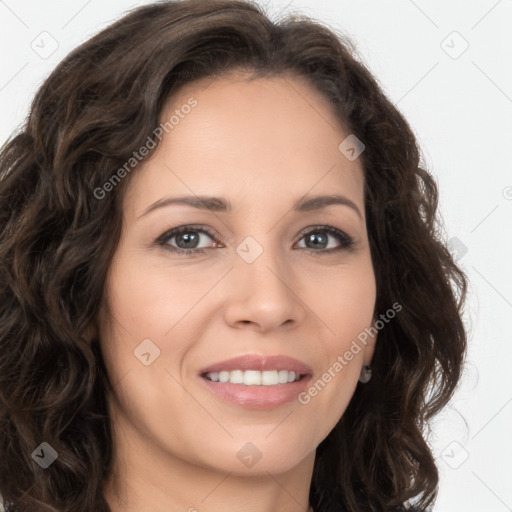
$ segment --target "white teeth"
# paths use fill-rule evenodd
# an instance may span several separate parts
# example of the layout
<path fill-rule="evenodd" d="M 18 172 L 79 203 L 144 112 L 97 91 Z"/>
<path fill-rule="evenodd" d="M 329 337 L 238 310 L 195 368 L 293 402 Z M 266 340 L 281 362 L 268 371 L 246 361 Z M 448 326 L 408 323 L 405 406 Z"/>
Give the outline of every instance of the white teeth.
<path fill-rule="evenodd" d="M 257 371 L 249 370 L 244 372 L 244 377 L 243 382 L 246 386 L 257 385 L 261 385 L 261 379 L 262 381 L 261 372 Z"/>
<path fill-rule="evenodd" d="M 288 382 L 288 374 L 289 372 L 285 370 L 280 370 L 278 373 L 278 377 L 279 383 L 283 384 Z"/>
<path fill-rule="evenodd" d="M 290 383 L 300 379 L 300 375 L 292 371 L 282 370 L 261 371 L 251 370 L 235 370 L 231 371 L 210 372 L 206 374 L 206 378 L 214 382 L 238 384 L 243 384 L 247 386 L 274 386 L 274 385 Z"/>
<path fill-rule="evenodd" d="M 275 371 L 264 371 L 262 372 L 262 376 L 261 383 L 266 386 L 277 385 L 279 381 L 278 377 L 278 373 L 277 370 L 273 370 Z"/>
<path fill-rule="evenodd" d="M 230 376 L 229 381 L 234 384 L 243 384 L 244 382 L 244 372 L 240 370 L 230 371 Z"/>

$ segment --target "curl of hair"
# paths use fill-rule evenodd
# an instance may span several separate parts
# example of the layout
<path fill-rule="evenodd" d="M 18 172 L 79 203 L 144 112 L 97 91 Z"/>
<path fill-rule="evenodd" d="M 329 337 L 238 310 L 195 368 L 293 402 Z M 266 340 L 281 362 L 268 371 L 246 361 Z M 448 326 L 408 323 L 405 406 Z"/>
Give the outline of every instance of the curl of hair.
<path fill-rule="evenodd" d="M 376 318 L 396 302 L 403 308 L 380 333 L 373 361 L 373 378 L 367 385 L 360 385 L 342 418 L 317 449 L 310 498 L 316 512 L 328 509 L 329 504 L 355 512 L 401 510 L 410 499 L 423 511 L 435 502 L 439 476 L 424 434 L 429 419 L 448 403 L 460 378 L 466 347 L 466 334 L 461 317 L 468 282 L 443 243 L 437 216 L 438 191 L 433 177 L 421 167 L 419 149 L 411 129 L 358 58 L 352 45 L 342 36 L 301 14 L 272 22 L 258 5 L 240 0 L 166 1 L 137 8 L 71 52 L 56 68 L 38 90 L 23 128 L 3 146 L 0 156 L 0 488 L 7 512 L 109 512 L 102 488 L 112 462 L 112 436 L 104 390 L 111 385 L 103 363 L 99 340 L 86 337 L 102 303 L 106 274 L 120 236 L 123 194 L 129 175 L 100 200 L 95 194 L 149 137 L 159 144 L 154 134 L 163 104 L 177 87 L 234 70 L 247 70 L 254 77 L 302 77 L 329 100 L 342 128 L 364 142 L 365 207 L 372 259 L 377 281 Z M 31 458 L 32 451 L 44 440 L 58 452 L 58 459 L 44 471 Z"/>

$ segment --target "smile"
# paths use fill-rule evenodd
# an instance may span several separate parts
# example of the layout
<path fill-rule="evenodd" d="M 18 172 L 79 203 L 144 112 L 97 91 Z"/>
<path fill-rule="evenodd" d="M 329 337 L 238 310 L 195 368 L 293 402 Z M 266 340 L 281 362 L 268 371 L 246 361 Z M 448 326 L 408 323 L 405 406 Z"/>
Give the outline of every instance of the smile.
<path fill-rule="evenodd" d="M 312 377 L 313 371 L 309 365 L 289 356 L 281 355 L 260 355 L 249 354 L 218 362 L 204 368 L 199 371 L 200 380 L 209 392 L 216 396 L 223 402 L 227 402 L 244 408 L 255 409 L 274 409 L 296 401 L 297 397 L 307 386 Z"/>

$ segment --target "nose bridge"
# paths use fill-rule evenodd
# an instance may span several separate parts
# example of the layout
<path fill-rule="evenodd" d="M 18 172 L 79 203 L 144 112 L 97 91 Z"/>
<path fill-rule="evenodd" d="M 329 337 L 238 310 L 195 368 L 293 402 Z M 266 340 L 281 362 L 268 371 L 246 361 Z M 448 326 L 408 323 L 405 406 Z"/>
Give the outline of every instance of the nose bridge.
<path fill-rule="evenodd" d="M 271 242 L 272 236 L 268 233 L 264 236 L 259 236 L 261 242 L 254 236 L 247 236 L 236 248 L 237 255 L 232 276 L 234 287 L 232 299 L 228 308 L 230 322 L 248 321 L 256 323 L 263 327 L 276 326 L 291 320 L 299 320 L 302 308 L 301 302 L 293 289 L 293 271 L 286 261 L 285 255 L 281 253 L 282 248 L 278 242 Z"/>
<path fill-rule="evenodd" d="M 278 241 L 272 241 L 272 235 L 268 233 L 264 236 L 260 235 L 258 240 L 255 236 L 249 235 L 236 247 L 236 252 L 238 256 L 236 265 L 238 277 L 245 286 L 251 287 L 253 293 L 257 293 L 259 288 L 265 289 L 273 293 L 284 294 L 286 287 L 282 281 L 286 281 L 286 275 L 290 273 L 290 269 L 286 268 L 284 255 L 280 253 L 281 248 Z"/>

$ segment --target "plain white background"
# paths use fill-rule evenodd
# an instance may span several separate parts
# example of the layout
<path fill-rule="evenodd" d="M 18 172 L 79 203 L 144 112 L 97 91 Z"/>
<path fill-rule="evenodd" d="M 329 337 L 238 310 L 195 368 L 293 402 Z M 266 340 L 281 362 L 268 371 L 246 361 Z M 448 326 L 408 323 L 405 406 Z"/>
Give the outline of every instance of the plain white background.
<path fill-rule="evenodd" d="M 303 0 L 283 1 L 261 1 L 271 15 L 299 12 L 318 18 L 352 39 L 360 55 L 377 77 L 387 94 L 409 121 L 421 144 L 425 164 L 437 179 L 440 189 L 440 209 L 445 227 L 446 237 L 471 281 L 465 321 L 468 327 L 470 347 L 464 377 L 452 404 L 435 420 L 430 440 L 441 474 L 440 491 L 434 512 L 512 512 L 512 370 L 512 342 L 509 323 L 512 318 L 512 181 L 510 150 L 512 138 L 512 69 L 510 65 L 512 0 L 453 1 L 399 0 L 388 1 Z M 131 8 L 147 3 L 121 0 L 33 1 L 0 0 L 0 38 L 2 49 L 0 88 L 1 121 L 0 136 L 2 144 L 24 119 L 35 91 L 52 69 L 67 53 Z"/>

